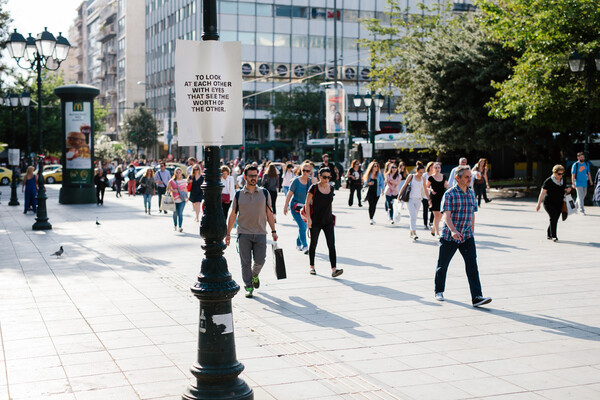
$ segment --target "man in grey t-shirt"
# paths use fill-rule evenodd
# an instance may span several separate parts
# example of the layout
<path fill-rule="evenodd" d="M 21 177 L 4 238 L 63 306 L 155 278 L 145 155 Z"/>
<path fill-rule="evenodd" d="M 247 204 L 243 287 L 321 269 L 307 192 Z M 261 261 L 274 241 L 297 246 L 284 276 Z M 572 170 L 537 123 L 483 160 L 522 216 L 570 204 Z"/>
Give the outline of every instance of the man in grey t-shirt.
<path fill-rule="evenodd" d="M 273 240 L 277 241 L 278 237 L 276 233 L 273 214 L 270 207 L 271 201 L 269 192 L 257 186 L 258 170 L 256 166 L 250 165 L 244 169 L 244 178 L 247 184 L 235 194 L 232 204 L 232 211 L 228 220 L 227 233 L 225 240 L 226 246 L 230 244 L 230 235 L 237 219 L 237 232 L 239 252 L 244 283 L 247 298 L 253 297 L 253 290 L 259 288 L 260 281 L 258 276 L 264 264 L 266 256 L 266 224 L 270 224 Z M 252 257 L 255 261 L 252 267 Z"/>

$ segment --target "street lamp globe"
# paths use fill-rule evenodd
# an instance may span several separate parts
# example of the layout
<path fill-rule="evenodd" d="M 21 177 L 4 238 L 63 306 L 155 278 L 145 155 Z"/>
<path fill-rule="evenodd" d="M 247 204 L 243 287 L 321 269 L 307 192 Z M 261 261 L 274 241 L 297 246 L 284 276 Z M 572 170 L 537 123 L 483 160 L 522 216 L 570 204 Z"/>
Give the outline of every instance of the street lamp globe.
<path fill-rule="evenodd" d="M 19 58 L 23 57 L 25 50 L 26 45 L 26 41 L 24 37 L 15 29 L 13 33 L 11 34 L 7 43 L 9 54 L 11 58 L 19 59 Z"/>
<path fill-rule="evenodd" d="M 39 54 L 44 57 L 49 57 L 53 55 L 55 48 L 56 44 L 56 40 L 53 34 L 48 31 L 46 26 L 43 32 L 39 34 L 36 40 L 36 46 Z"/>
<path fill-rule="evenodd" d="M 355 94 L 353 97 L 353 104 L 355 108 L 360 108 L 361 106 L 362 101 L 362 97 L 358 94 Z"/>
<path fill-rule="evenodd" d="M 585 63 L 580 53 L 576 50 L 571 53 L 571 54 L 568 60 L 568 63 L 570 68 L 572 72 L 580 72 L 584 71 L 585 67 Z"/>
<path fill-rule="evenodd" d="M 370 93 L 369 92 L 366 96 L 365 94 L 364 101 L 365 107 L 370 108 L 372 103 L 372 97 Z"/>
<path fill-rule="evenodd" d="M 26 41 L 25 58 L 28 62 L 32 62 L 35 61 L 36 57 L 37 50 L 35 38 L 34 39 L 30 32 L 29 35 Z"/>
<path fill-rule="evenodd" d="M 384 96 L 380 95 L 382 94 L 377 94 L 375 97 L 375 104 L 377 108 L 382 108 L 384 104 Z"/>
<path fill-rule="evenodd" d="M 11 107 L 17 107 L 19 103 L 19 95 L 15 93 L 9 93 L 8 97 L 9 97 Z"/>
<path fill-rule="evenodd" d="M 53 54 L 53 58 L 58 61 L 62 61 L 66 59 L 68 55 L 70 47 L 71 47 L 69 42 L 66 38 L 62 36 L 62 32 L 59 32 L 59 35 L 56 41 L 55 49 Z"/>
<path fill-rule="evenodd" d="M 29 92 L 27 91 L 26 91 L 22 93 L 20 97 L 20 101 L 22 106 L 27 107 L 30 105 L 31 97 Z"/>

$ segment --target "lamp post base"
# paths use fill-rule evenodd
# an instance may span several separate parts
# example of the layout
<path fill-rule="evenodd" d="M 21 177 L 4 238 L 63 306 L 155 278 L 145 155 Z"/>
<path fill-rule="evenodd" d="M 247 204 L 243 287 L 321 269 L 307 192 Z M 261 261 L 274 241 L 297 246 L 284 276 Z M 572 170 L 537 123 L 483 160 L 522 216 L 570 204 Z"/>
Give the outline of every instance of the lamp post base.
<path fill-rule="evenodd" d="M 15 167 L 13 165 L 12 169 L 11 186 L 11 193 L 10 202 L 7 204 L 10 206 L 16 206 L 20 205 L 17 194 L 17 184 Z"/>
<path fill-rule="evenodd" d="M 47 199 L 46 191 L 43 177 L 40 172 L 38 175 L 38 191 L 37 200 L 38 204 L 37 209 L 36 222 L 32 226 L 32 230 L 48 230 L 52 229 L 52 225 L 48 221 L 49 219 L 47 215 L 46 201 Z M 40 155 L 38 165 L 38 171 L 43 171 L 43 157 Z"/>

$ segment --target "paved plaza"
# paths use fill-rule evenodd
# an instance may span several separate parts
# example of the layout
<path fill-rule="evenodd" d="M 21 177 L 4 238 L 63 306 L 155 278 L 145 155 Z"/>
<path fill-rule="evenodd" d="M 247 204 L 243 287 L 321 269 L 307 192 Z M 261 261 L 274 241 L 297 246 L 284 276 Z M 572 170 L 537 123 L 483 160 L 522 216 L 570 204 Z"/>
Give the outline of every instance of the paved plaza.
<path fill-rule="evenodd" d="M 547 214 L 542 210 L 536 214 L 534 199 L 495 199 L 476 214 L 476 239 L 483 294 L 494 299 L 486 308 L 473 309 L 462 259 L 458 253 L 450 265 L 444 303 L 434 300 L 433 281 L 439 243 L 421 227 L 418 242 L 410 240 L 405 215 L 399 225 L 389 225 L 380 200 L 373 227 L 369 223 L 367 208 L 347 207 L 347 191 L 341 190 L 335 198 L 338 267 L 345 269 L 342 277 L 331 279 L 324 236 L 319 243 L 315 277 L 308 274 L 308 256 L 295 250 L 296 227 L 290 215 L 282 216 L 283 196 L 279 196 L 277 229 L 286 259 L 288 279 L 276 281 L 270 251 L 253 300 L 238 293 L 233 300 L 237 357 L 246 367 L 241 377 L 253 388 L 256 400 L 334 399 L 600 399 L 600 209 L 589 206 L 586 216 L 574 215 L 558 226 L 559 243 L 546 240 Z M 32 232 L 33 214 L 24 215 L 21 207 L 8 207 L 10 189 L 4 186 L 0 216 L 0 399 L 53 399 L 78 400 L 179 399 L 192 376 L 189 370 L 196 353 L 199 303 L 188 288 L 195 282 L 203 256 L 197 223 L 193 222 L 191 205 L 185 207 L 183 233 L 173 232 L 171 215 L 144 215 L 142 197 L 115 199 L 114 192 L 106 191 L 105 205 L 58 205 L 58 185 L 48 186 L 48 212 L 53 230 Z M 225 252 L 234 280 L 241 282 L 240 262 L 234 245 Z M 60 258 L 49 256 L 62 245 L 66 253 Z"/>

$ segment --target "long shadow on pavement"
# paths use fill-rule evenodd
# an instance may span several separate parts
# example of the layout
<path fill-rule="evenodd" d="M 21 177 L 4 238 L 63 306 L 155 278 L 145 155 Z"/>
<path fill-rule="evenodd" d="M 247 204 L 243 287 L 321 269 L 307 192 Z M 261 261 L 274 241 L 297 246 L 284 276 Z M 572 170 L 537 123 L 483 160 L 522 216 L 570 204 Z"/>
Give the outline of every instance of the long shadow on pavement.
<path fill-rule="evenodd" d="M 590 247 L 595 247 L 600 248 L 600 243 L 594 242 L 579 242 L 564 240 L 560 240 L 556 243 L 562 244 L 565 244 Z"/>
<path fill-rule="evenodd" d="M 524 226 L 511 226 L 505 225 L 491 224 L 481 223 L 477 223 L 477 225 L 481 225 L 486 226 L 499 228 L 514 229 L 533 229 L 535 228 Z"/>
<path fill-rule="evenodd" d="M 372 334 L 356 329 L 361 326 L 356 322 L 322 309 L 310 302 L 298 296 L 293 296 L 289 297 L 292 303 L 265 293 L 261 293 L 261 295 L 253 297 L 255 300 L 268 307 L 267 311 L 286 317 L 309 323 L 321 327 L 328 328 L 341 329 L 353 335 L 365 338 L 375 338 Z M 318 316 L 318 318 L 313 317 Z"/>
<path fill-rule="evenodd" d="M 369 285 L 345 279 L 338 278 L 337 281 L 359 292 L 398 301 L 412 301 L 420 303 L 424 305 L 440 307 L 439 303 L 434 303 L 423 299 L 423 297 L 393 289 L 389 287 L 378 285 Z"/>
<path fill-rule="evenodd" d="M 342 264 L 356 266 L 374 267 L 374 268 L 386 270 L 392 270 L 393 268 L 385 266 L 381 264 L 374 263 L 356 259 L 353 258 L 337 256 L 337 262 Z M 316 253 L 315 256 L 320 260 L 322 260 L 328 263 L 329 262 L 329 258 L 328 254 L 322 253 Z"/>
<path fill-rule="evenodd" d="M 475 308 L 476 311 L 492 314 L 518 322 L 538 326 L 546 329 L 543 331 L 562 336 L 567 336 L 572 338 L 596 341 L 600 341 L 600 327 L 596 327 L 546 315 L 542 317 L 529 315 L 503 310 L 496 310 L 492 308 Z M 446 299 L 446 302 L 467 308 L 472 309 L 472 305 L 452 300 Z"/>

